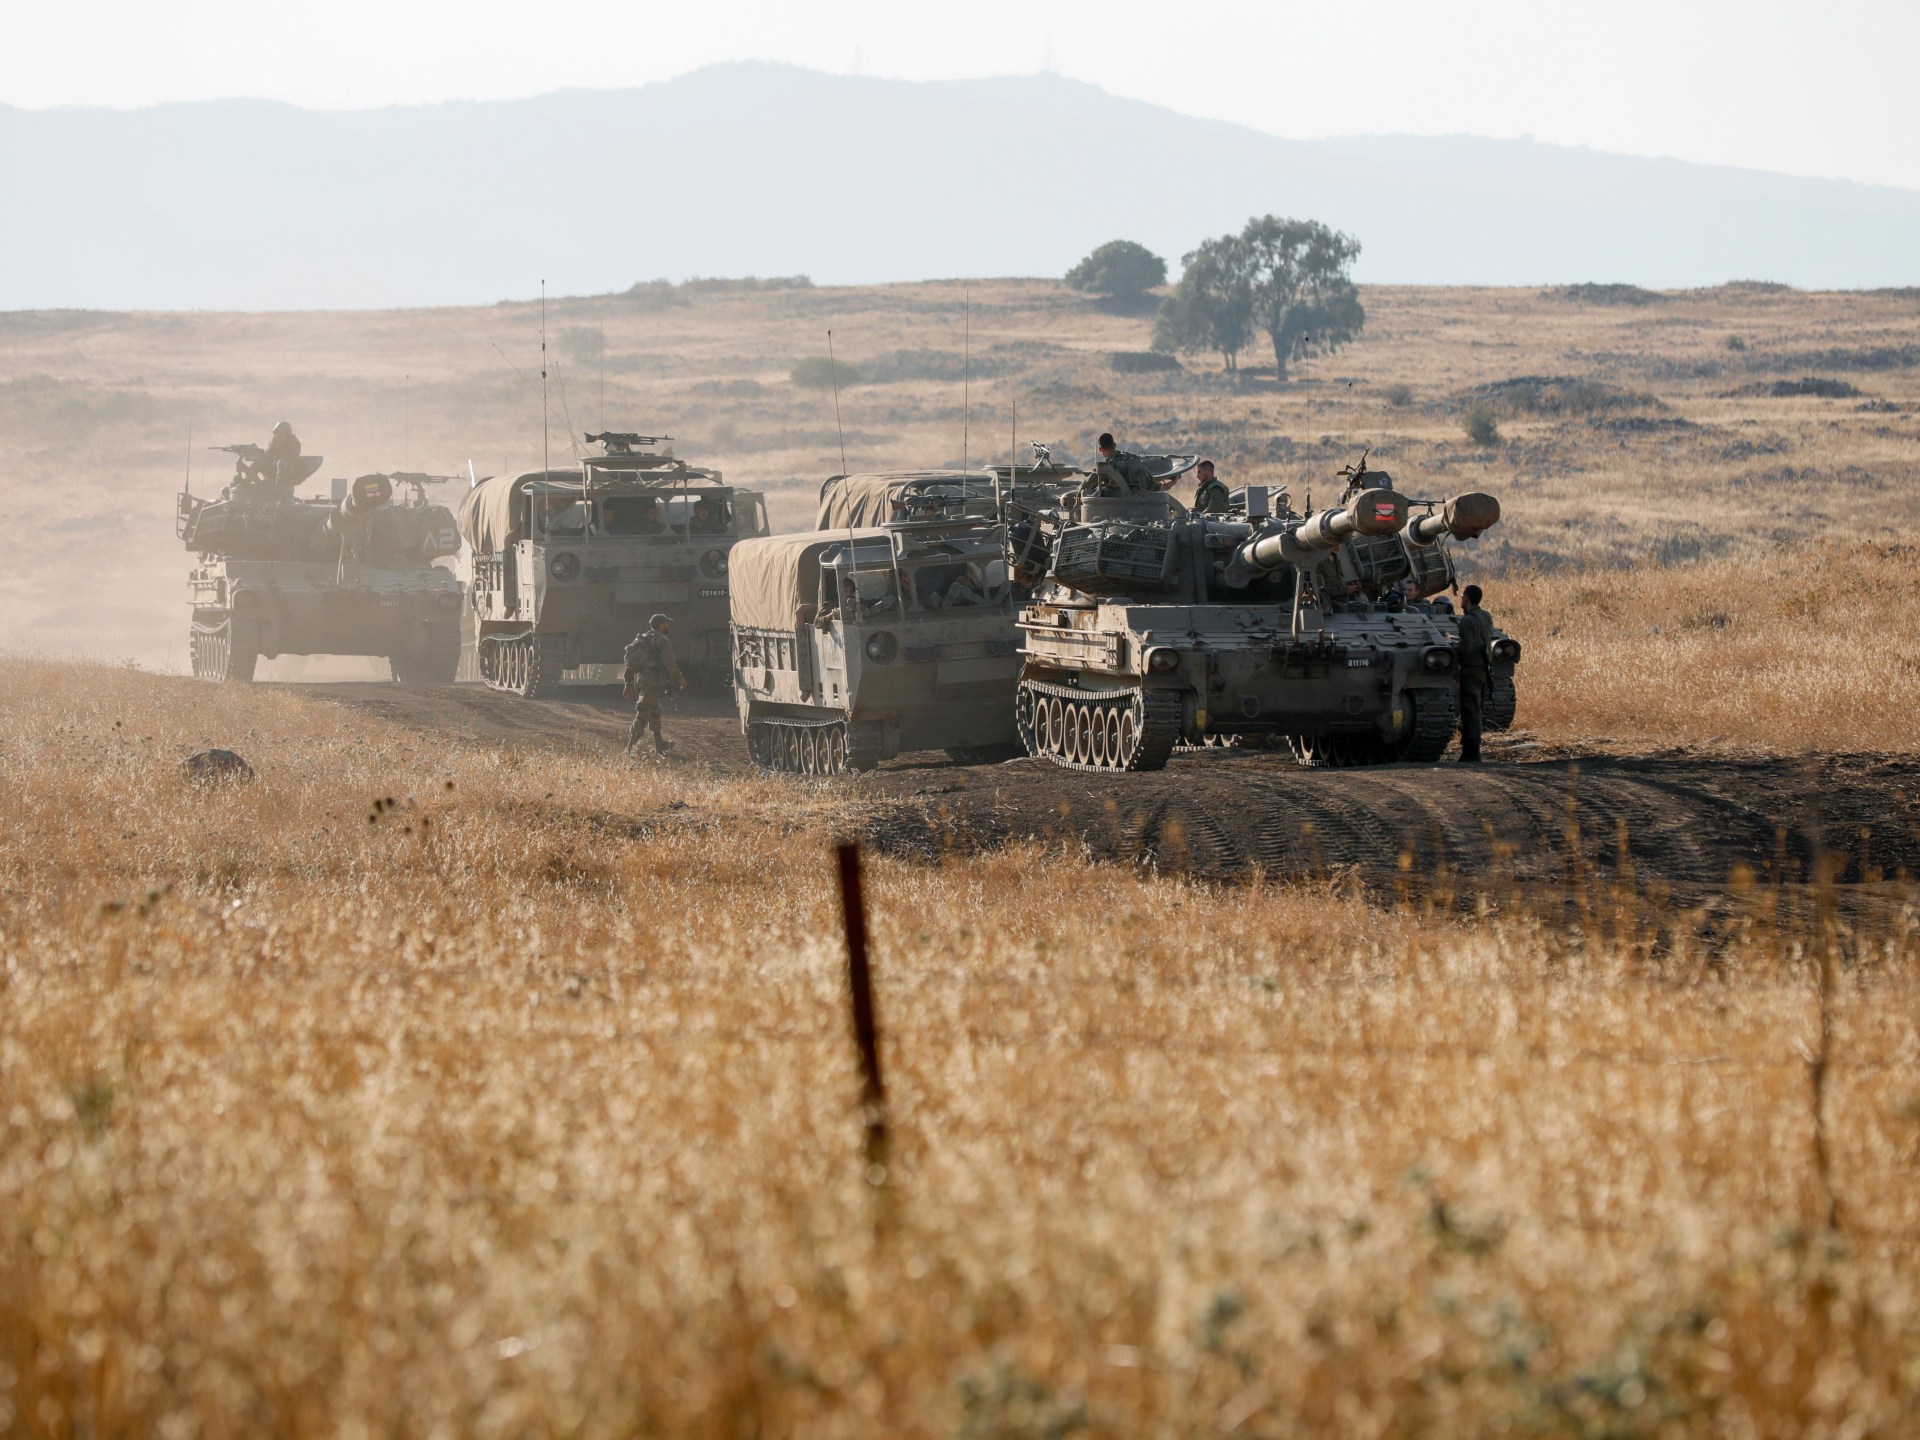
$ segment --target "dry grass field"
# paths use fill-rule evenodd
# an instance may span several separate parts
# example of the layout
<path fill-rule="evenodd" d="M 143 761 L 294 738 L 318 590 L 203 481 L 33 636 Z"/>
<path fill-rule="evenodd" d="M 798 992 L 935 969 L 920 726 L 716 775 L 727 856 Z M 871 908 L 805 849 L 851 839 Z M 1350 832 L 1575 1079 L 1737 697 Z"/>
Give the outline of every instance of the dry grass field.
<path fill-rule="evenodd" d="M 841 396 L 850 465 L 926 464 L 1006 451 L 1008 423 L 1084 458 L 1093 432 L 1210 451 L 1230 478 L 1320 487 L 1363 446 L 1413 494 L 1492 489 L 1509 518 L 1468 553 L 1501 623 L 1523 638 L 1521 729 L 1478 776 L 1488 841 L 1472 869 L 1429 851 L 1226 881 L 1197 873 L 1166 826 L 1151 850 L 1098 849 L 1073 825 L 1103 797 L 1076 793 L 1058 830 L 986 834 L 959 801 L 1026 784 L 1021 762 L 964 790 L 907 764 L 866 780 L 809 784 L 747 772 L 713 715 L 672 765 L 621 762 L 591 701 L 552 702 L 525 731 L 446 724 L 463 691 L 414 713 L 286 686 L 212 687 L 154 671 L 184 667 L 184 562 L 170 520 L 187 444 L 261 437 L 284 414 L 334 472 L 536 465 L 539 401 L 501 358 L 536 371 L 538 306 L 357 315 L 0 315 L 0 485 L 17 539 L 0 590 L 18 649 L 144 664 L 0 656 L 0 1434 L 64 1436 L 1243 1436 L 1899 1437 L 1920 1428 L 1920 891 L 1892 862 L 1920 842 L 1920 639 L 1904 619 L 1920 537 L 1920 299 L 1733 287 L 1618 304 L 1530 291 L 1370 290 L 1364 339 L 1285 388 L 1199 360 L 1160 375 L 1115 370 L 1149 328 L 1038 281 L 840 290 L 701 288 L 552 304 L 556 412 L 598 429 L 602 332 L 607 423 L 673 429 L 684 453 L 769 489 L 787 526 L 840 459 L 829 397 L 785 378 L 826 340 L 869 378 Z M 894 1142 L 880 1172 L 863 1154 L 830 842 L 863 835 Z M 1611 823 L 1575 783 L 1547 828 L 1495 824 L 1553 764 L 1680 758 L 1635 783 L 1688 792 L 1655 846 Z M 1306 812 L 1250 757 L 1181 757 L 1166 781 L 1296 832 Z M 1721 813 L 1779 835 L 1702 889 L 1664 862 Z M 1453 806 L 1467 773 L 1401 769 L 1379 782 L 1433 810 Z M 244 751 L 256 780 L 195 785 L 179 760 L 207 744 Z M 1847 831 L 1825 833 L 1806 788 L 1845 770 Z M 905 804 L 949 829 L 941 846 L 887 844 Z M 1809 375 L 1853 386 L 1851 397 L 1772 393 Z M 956 363 L 967 343 L 977 363 L 967 436 Z M 1491 410 L 1503 441 L 1471 444 L 1461 417 Z"/>
<path fill-rule="evenodd" d="M 435 739 L 271 686 L 236 692 L 127 671 L 9 661 L 0 675 L 0 853 L 0 1421 L 28 1434 L 919 1435 L 1905 1435 L 1919 1422 L 1920 917 L 1907 884 L 1803 888 L 1742 876 L 1712 916 L 1588 875 L 1551 894 L 1481 876 L 1408 876 L 1396 899 L 1340 881 L 1229 887 L 1029 848 L 931 865 L 875 858 L 868 878 L 896 1139 L 883 1184 L 870 1183 L 862 1148 L 827 839 L 860 823 L 859 792 Z M 210 740 L 239 744 L 260 766 L 253 784 L 190 785 L 177 756 Z"/>

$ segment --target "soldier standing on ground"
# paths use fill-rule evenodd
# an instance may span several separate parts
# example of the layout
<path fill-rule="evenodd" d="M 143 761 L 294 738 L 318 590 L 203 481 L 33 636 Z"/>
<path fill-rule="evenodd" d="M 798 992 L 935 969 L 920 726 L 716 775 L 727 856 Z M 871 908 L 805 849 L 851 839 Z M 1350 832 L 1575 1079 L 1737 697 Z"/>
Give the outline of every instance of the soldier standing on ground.
<path fill-rule="evenodd" d="M 1215 475 L 1215 466 L 1212 460 L 1202 460 L 1197 467 L 1197 483 L 1193 511 L 1203 513 L 1225 513 L 1230 509 L 1230 499 L 1228 489 Z"/>
<path fill-rule="evenodd" d="M 625 650 L 624 695 L 635 702 L 635 715 L 626 746 L 629 755 L 645 730 L 651 728 L 656 753 L 665 754 L 673 745 L 662 736 L 661 700 L 666 684 L 670 679 L 683 691 L 687 684 L 679 668 L 669 636 L 671 620 L 665 613 L 651 616 L 648 629 L 629 643 Z"/>
<path fill-rule="evenodd" d="M 1485 701 L 1490 681 L 1490 650 L 1493 634 L 1492 618 L 1481 606 L 1483 592 L 1479 586 L 1469 584 L 1462 592 L 1462 612 L 1456 620 L 1459 639 L 1456 656 L 1461 746 L 1460 763 L 1480 764 Z"/>
<path fill-rule="evenodd" d="M 1158 488 L 1146 463 L 1139 455 L 1118 450 L 1112 433 L 1101 433 L 1097 443 L 1101 462 L 1109 468 L 1120 482 L 1120 493 L 1151 493 Z"/>

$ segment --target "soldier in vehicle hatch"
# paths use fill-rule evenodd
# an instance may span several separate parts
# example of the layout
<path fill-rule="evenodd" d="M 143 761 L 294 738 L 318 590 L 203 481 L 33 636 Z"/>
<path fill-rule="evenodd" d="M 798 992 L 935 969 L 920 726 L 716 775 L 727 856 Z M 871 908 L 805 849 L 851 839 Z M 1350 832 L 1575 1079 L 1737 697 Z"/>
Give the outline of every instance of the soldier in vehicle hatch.
<path fill-rule="evenodd" d="M 648 629 L 626 646 L 623 695 L 635 702 L 635 714 L 626 747 L 630 755 L 645 729 L 651 729 L 656 753 L 664 754 L 673 747 L 662 735 L 661 699 L 669 679 L 683 691 L 688 685 L 678 666 L 669 635 L 672 620 L 666 614 L 653 614 Z"/>
<path fill-rule="evenodd" d="M 1490 680 L 1490 664 L 1493 624 L 1489 613 L 1481 608 L 1483 593 L 1480 586 L 1471 584 L 1462 591 L 1462 612 L 1455 621 L 1459 637 L 1457 649 L 1457 674 L 1461 752 L 1460 763 L 1476 764 L 1481 762 L 1481 742 L 1486 698 Z"/>
<path fill-rule="evenodd" d="M 289 422 L 283 420 L 275 426 L 260 463 L 261 478 L 270 486 L 290 494 L 298 483 L 297 464 L 302 452 L 300 443 Z"/>
<path fill-rule="evenodd" d="M 1192 507 L 1194 511 L 1204 513 L 1224 513 L 1229 510 L 1230 500 L 1228 489 L 1215 475 L 1215 463 L 1210 460 L 1201 460 L 1197 468 L 1195 500 Z"/>
<path fill-rule="evenodd" d="M 1138 454 L 1118 450 L 1111 432 L 1103 432 L 1097 440 L 1100 461 L 1118 481 L 1118 493 L 1152 493 L 1158 488 L 1147 464 Z M 1101 489 L 1111 493 L 1115 488 L 1111 479 L 1101 475 Z"/>

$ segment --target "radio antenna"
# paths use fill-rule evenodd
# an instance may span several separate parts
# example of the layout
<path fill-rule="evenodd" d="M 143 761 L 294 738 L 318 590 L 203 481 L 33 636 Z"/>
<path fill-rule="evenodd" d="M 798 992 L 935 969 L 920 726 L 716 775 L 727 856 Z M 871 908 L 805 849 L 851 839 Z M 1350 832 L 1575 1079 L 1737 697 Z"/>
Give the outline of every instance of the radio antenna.
<path fill-rule="evenodd" d="M 403 468 L 410 469 L 410 373 L 404 377 L 403 390 Z"/>
<path fill-rule="evenodd" d="M 599 414 L 599 422 L 604 433 L 606 427 L 604 406 L 605 396 L 605 350 L 604 319 L 602 318 L 598 327 Z"/>
<path fill-rule="evenodd" d="M 970 457 L 970 282 L 965 282 L 963 286 L 964 306 L 963 341 L 963 472 L 968 468 Z"/>
<path fill-rule="evenodd" d="M 1017 400 L 1012 405 L 1012 413 L 1010 421 L 1010 460 L 1008 474 L 1008 486 L 1017 486 Z M 995 497 L 996 503 L 996 518 L 1001 525 L 1005 524 L 1005 501 L 996 469 Z"/>
<path fill-rule="evenodd" d="M 837 362 L 834 357 L 833 332 L 828 328 L 827 339 L 829 348 L 830 376 L 832 382 L 836 427 L 839 443 L 842 475 L 847 474 L 847 464 L 844 443 L 844 432 L 841 420 L 839 394 L 837 375 Z"/>
<path fill-rule="evenodd" d="M 185 489 L 186 494 L 191 495 L 193 450 L 192 439 L 192 421 L 190 416 L 188 429 Z"/>
<path fill-rule="evenodd" d="M 548 406 L 548 378 L 546 328 L 546 289 L 544 277 L 541 281 L 541 394 L 543 410 L 543 473 L 550 469 L 549 447 L 550 443 L 550 410 Z"/>

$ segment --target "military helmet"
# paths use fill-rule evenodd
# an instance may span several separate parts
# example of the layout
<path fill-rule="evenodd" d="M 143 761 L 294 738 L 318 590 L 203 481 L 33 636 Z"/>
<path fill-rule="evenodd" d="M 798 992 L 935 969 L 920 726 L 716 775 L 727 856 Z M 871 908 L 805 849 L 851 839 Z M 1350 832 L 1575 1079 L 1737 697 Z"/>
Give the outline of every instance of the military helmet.
<path fill-rule="evenodd" d="M 671 617 L 663 613 L 655 613 L 650 617 L 649 624 L 650 628 L 657 629 L 666 624 L 670 623 Z"/>
<path fill-rule="evenodd" d="M 292 428 L 289 421 L 281 420 L 276 425 L 271 433 L 276 437 L 282 434 L 292 434 Z"/>

